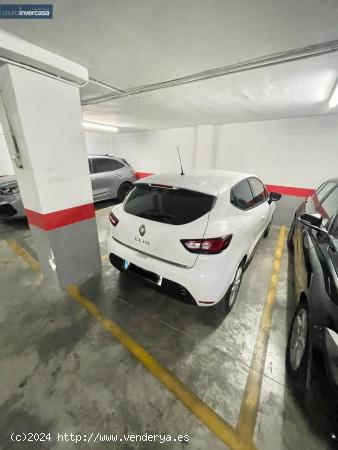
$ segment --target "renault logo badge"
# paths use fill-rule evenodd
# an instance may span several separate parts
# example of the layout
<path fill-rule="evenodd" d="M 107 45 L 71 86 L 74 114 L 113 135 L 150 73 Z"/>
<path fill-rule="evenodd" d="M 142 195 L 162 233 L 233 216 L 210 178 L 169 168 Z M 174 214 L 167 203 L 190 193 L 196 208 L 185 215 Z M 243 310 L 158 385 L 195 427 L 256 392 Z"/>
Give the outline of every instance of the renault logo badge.
<path fill-rule="evenodd" d="M 139 234 L 143 237 L 145 235 L 146 231 L 145 225 L 141 225 L 139 228 Z"/>

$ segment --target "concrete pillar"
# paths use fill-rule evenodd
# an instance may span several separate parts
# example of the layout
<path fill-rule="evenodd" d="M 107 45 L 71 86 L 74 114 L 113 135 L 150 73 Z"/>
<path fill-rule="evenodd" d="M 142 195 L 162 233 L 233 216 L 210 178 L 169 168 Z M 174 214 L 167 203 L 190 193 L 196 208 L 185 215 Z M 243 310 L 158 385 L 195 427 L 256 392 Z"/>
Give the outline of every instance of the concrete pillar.
<path fill-rule="evenodd" d="M 14 170 L 10 156 L 8 150 L 4 134 L 2 127 L 0 122 L 0 177 L 3 176 L 8 175 L 12 175 L 14 174 Z"/>
<path fill-rule="evenodd" d="M 217 148 L 217 144 L 218 128 L 213 125 L 203 125 L 196 127 L 196 138 L 195 161 L 195 169 L 215 169 L 215 160 Z"/>
<path fill-rule="evenodd" d="M 18 67 L 5 65 L 0 68 L 1 110 L 0 122 L 2 122 L 7 144 L 10 152 L 34 242 L 45 277 L 62 288 L 84 279 L 89 275 L 100 271 L 101 264 L 98 239 L 84 135 L 82 127 L 82 114 L 79 93 L 79 88 Z"/>

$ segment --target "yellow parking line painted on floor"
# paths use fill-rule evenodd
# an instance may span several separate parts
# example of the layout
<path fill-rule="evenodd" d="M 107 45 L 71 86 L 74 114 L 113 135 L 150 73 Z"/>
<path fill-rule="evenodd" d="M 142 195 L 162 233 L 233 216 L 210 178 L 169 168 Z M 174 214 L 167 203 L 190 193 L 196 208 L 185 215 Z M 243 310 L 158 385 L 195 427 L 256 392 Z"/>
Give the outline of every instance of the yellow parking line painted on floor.
<path fill-rule="evenodd" d="M 236 428 L 239 434 L 244 440 L 252 442 L 254 434 L 260 397 L 263 377 L 269 336 L 271 327 L 273 307 L 275 302 L 276 293 L 281 266 L 281 262 L 285 240 L 286 232 L 286 227 L 282 226 L 280 229 L 274 257 L 272 272 L 266 297 L 255 346 L 248 378 L 241 406 L 240 414 Z"/>
<path fill-rule="evenodd" d="M 146 369 L 158 380 L 179 400 L 187 407 L 189 411 L 214 433 L 221 441 L 233 450 L 255 450 L 253 442 L 246 442 L 231 425 L 226 422 L 197 396 L 184 385 L 180 380 L 153 357 L 139 344 L 118 325 L 112 320 L 105 316 L 94 303 L 83 295 L 75 285 L 71 285 L 66 290 L 69 296 L 83 307 L 99 322 L 101 326 L 118 340 L 137 360 L 141 362 Z M 18 244 L 14 245 L 12 240 L 11 248 L 19 255 L 23 257 L 35 270 L 39 264 L 31 255 L 28 259 L 26 258 L 27 252 Z"/>
<path fill-rule="evenodd" d="M 32 269 L 41 274 L 41 270 L 39 262 L 31 255 L 19 244 L 15 240 L 11 239 L 10 239 L 6 241 L 8 242 L 7 243 L 14 252 L 20 256 L 30 265 Z"/>
<path fill-rule="evenodd" d="M 82 306 L 111 334 L 138 360 L 142 363 L 145 368 L 150 372 L 205 425 L 221 440 L 232 449 L 255 448 L 249 445 L 240 438 L 233 427 L 226 422 L 214 411 L 209 407 L 197 396 L 191 391 L 173 374 L 148 353 L 144 348 L 112 320 L 103 315 L 102 313 L 90 300 L 83 296 L 76 286 L 68 286 L 67 293 Z"/>

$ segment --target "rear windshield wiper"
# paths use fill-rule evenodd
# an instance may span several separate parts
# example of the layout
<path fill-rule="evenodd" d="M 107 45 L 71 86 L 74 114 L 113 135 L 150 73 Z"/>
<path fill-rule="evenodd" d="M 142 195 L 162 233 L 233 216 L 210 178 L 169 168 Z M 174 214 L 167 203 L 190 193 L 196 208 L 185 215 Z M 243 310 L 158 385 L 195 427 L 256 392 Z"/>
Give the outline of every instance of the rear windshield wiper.
<path fill-rule="evenodd" d="M 153 219 L 166 219 L 167 222 L 170 223 L 170 219 L 176 218 L 175 217 L 175 216 L 170 214 L 152 213 L 147 213 L 146 216 L 146 218 Z"/>
<path fill-rule="evenodd" d="M 148 213 L 148 217 L 159 218 L 174 218 L 175 216 L 171 214 L 152 213 Z"/>

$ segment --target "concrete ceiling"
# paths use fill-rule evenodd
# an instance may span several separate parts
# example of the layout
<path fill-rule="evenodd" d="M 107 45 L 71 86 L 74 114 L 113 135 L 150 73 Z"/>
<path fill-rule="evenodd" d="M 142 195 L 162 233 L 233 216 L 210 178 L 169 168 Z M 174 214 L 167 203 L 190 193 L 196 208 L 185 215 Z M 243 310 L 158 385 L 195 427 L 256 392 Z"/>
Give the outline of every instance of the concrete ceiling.
<path fill-rule="evenodd" d="M 83 65 L 89 69 L 91 76 L 122 89 L 158 82 L 278 52 L 338 39 L 338 2 L 334 0 L 202 0 L 102 0 L 95 2 L 91 0 L 56 0 L 54 4 L 54 20 L 1 20 L 1 28 Z M 153 129 L 211 123 L 215 124 L 327 113 L 326 103 L 337 77 L 338 55 L 334 54 L 196 83 L 162 90 L 84 107 L 84 116 L 89 119 L 115 124 L 127 130 Z M 92 86 L 82 91 L 82 97 L 108 94 L 106 89 Z M 5 3 L 19 3 L 14 0 Z"/>
<path fill-rule="evenodd" d="M 328 100 L 336 82 L 338 62 L 338 55 L 332 55 L 253 71 L 194 83 L 187 85 L 141 94 L 83 107 L 86 119 L 94 121 L 112 122 L 126 131 L 135 130 L 180 127 L 202 124 L 217 124 L 276 119 L 329 113 Z"/>

